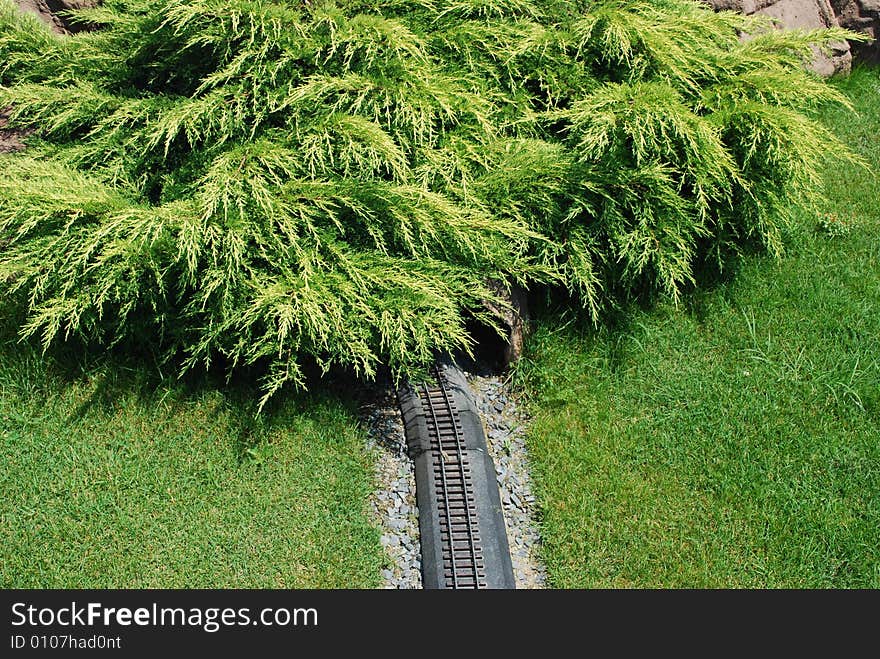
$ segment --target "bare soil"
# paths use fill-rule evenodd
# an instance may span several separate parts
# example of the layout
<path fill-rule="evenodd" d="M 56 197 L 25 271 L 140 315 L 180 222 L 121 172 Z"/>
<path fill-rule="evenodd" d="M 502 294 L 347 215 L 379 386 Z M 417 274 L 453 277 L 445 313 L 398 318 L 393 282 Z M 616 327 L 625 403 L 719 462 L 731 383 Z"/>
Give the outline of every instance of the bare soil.
<path fill-rule="evenodd" d="M 9 153 L 19 151 L 25 149 L 24 139 L 34 131 L 28 130 L 13 129 L 8 127 L 9 120 L 8 115 L 9 108 L 0 109 L 0 153 Z"/>

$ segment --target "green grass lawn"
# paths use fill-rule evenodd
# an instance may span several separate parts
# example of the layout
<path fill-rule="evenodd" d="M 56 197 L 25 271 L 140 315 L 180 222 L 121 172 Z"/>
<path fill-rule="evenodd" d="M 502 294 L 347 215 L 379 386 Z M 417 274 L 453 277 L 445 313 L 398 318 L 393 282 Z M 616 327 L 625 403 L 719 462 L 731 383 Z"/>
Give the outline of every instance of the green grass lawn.
<path fill-rule="evenodd" d="M 730 281 L 694 295 L 684 309 L 663 305 L 648 311 L 635 311 L 616 327 L 592 333 L 550 311 L 538 321 L 519 372 L 535 416 L 529 438 L 537 489 L 543 509 L 544 555 L 555 587 L 657 587 L 880 588 L 880 180 L 880 70 L 859 70 L 841 84 L 860 113 L 829 112 L 826 119 L 844 139 L 867 158 L 876 173 L 829 171 L 831 198 L 824 224 L 842 230 L 814 231 L 817 219 L 809 218 L 784 259 L 746 258 Z"/>
<path fill-rule="evenodd" d="M 350 404 L 328 394 L 297 397 L 275 407 L 262 422 L 255 422 L 250 401 L 259 397 L 242 387 L 150 383 L 141 364 L 130 371 L 117 362 L 83 368 L 66 367 L 6 338 L 0 350 L 0 443 L 3 453 L 0 488 L 0 586 L 46 588 L 169 588 L 173 587 L 278 588 L 376 587 L 382 559 L 377 530 L 368 522 L 366 498 L 372 488 L 371 461 Z"/>

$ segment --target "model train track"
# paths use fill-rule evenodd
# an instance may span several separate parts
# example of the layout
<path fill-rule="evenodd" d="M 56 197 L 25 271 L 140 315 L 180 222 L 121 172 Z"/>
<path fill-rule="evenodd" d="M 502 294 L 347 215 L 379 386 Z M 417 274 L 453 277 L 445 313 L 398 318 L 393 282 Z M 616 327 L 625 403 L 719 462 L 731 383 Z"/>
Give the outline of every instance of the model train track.
<path fill-rule="evenodd" d="M 427 415 L 437 511 L 440 527 L 440 537 L 442 549 L 442 565 L 444 580 L 454 589 L 475 589 L 486 588 L 485 567 L 480 539 L 470 464 L 465 449 L 460 417 L 452 397 L 447 389 L 444 377 L 440 369 L 436 366 L 431 370 L 437 384 L 422 383 L 419 394 Z"/>
<path fill-rule="evenodd" d="M 414 459 L 422 557 L 423 584 L 425 588 L 464 589 L 514 588 L 513 573 L 493 462 L 488 453 L 483 427 L 463 374 L 450 364 L 437 364 L 431 369 L 429 378 L 420 383 L 406 385 L 399 393 L 410 457 Z"/>

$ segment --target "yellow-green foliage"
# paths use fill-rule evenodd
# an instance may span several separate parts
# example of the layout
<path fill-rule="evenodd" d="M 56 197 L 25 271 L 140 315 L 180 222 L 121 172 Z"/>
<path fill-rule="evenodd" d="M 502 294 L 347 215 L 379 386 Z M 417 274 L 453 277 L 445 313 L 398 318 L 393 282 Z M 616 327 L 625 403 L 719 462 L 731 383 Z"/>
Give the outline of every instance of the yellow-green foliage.
<path fill-rule="evenodd" d="M 811 115 L 811 105 L 843 99 L 803 68 L 815 47 L 849 36 L 838 30 L 780 33 L 765 20 L 712 12 L 689 0 L 563 3 L 520 0 L 334 2 L 111 0 L 81 15 L 101 29 L 62 38 L 0 0 L 0 107 L 11 106 L 13 124 L 38 130 L 25 154 L 0 156 L 0 270 L 7 298 L 27 309 L 24 334 L 40 333 L 46 346 L 73 333 L 110 343 L 149 336 L 185 369 L 223 355 L 232 366 L 255 363 L 266 369 L 266 397 L 288 381 L 301 382 L 303 359 L 342 365 L 369 376 L 382 361 L 401 371 L 427 360 L 434 351 L 468 347 L 464 318 L 473 314 L 489 322 L 487 280 L 562 285 L 595 319 L 610 299 L 654 289 L 676 297 L 695 280 L 695 265 L 753 240 L 778 250 L 785 208 L 793 201 L 810 201 L 826 158 L 851 156 Z"/>

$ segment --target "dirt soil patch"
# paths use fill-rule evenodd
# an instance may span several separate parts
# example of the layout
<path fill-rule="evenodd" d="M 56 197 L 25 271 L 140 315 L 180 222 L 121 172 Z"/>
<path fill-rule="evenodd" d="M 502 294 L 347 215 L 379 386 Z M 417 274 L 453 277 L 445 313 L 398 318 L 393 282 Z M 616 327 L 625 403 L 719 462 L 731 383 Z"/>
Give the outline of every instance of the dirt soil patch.
<path fill-rule="evenodd" d="M 0 109 L 0 153 L 9 153 L 23 150 L 26 146 L 23 141 L 34 130 L 27 130 L 13 129 L 8 127 L 9 119 L 9 108 Z"/>

